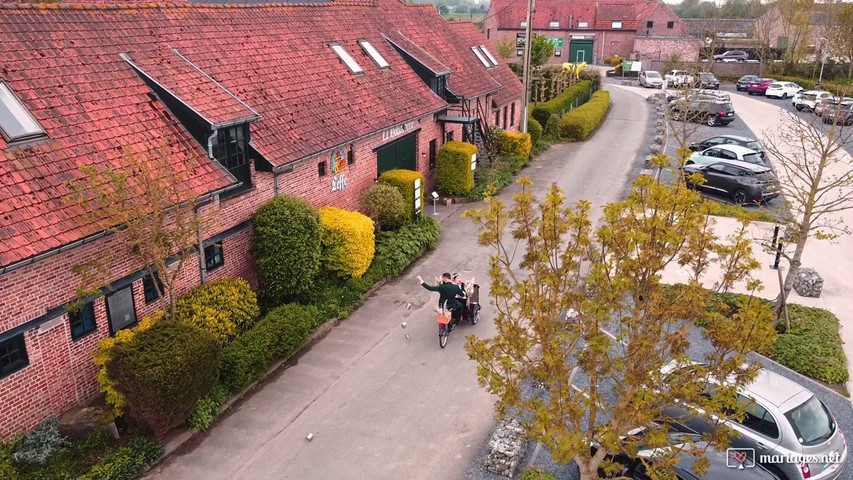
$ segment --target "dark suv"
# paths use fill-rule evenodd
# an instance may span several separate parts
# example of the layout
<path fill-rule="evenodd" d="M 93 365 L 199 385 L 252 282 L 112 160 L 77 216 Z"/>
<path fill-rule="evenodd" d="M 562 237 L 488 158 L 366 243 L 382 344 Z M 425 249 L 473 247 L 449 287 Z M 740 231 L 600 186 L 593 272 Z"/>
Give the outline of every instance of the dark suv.
<path fill-rule="evenodd" d="M 751 202 L 757 203 L 772 199 L 779 195 L 779 183 L 771 170 L 764 166 L 733 160 L 721 160 L 717 162 L 705 165 L 696 164 L 684 165 L 683 170 L 687 187 L 700 189 L 704 191 L 730 197 L 734 203 L 739 205 Z M 691 180 L 691 176 L 696 173 L 700 173 L 704 178 L 704 182 L 700 184 L 694 184 Z"/>
<path fill-rule="evenodd" d="M 715 77 L 713 73 L 707 72 L 701 72 L 698 76 L 696 83 L 696 88 L 706 89 L 719 90 L 720 86 L 719 80 Z"/>
<path fill-rule="evenodd" d="M 730 99 L 707 94 L 696 94 L 672 100 L 669 105 L 672 117 L 677 120 L 704 123 L 710 126 L 723 125 L 727 125 L 735 120 L 735 113 Z"/>
<path fill-rule="evenodd" d="M 756 75 L 744 75 L 737 81 L 736 88 L 737 91 L 747 91 L 750 83 L 759 79 L 760 77 Z"/>

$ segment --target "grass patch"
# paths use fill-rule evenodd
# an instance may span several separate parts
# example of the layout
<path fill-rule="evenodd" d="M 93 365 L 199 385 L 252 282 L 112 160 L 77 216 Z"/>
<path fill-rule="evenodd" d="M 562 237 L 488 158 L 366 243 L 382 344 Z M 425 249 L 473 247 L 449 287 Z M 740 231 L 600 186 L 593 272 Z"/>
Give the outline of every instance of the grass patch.
<path fill-rule="evenodd" d="M 742 206 L 738 205 L 720 202 L 711 199 L 703 198 L 703 203 L 708 207 L 710 215 L 738 218 L 744 218 L 751 221 L 755 221 L 776 222 L 775 218 L 768 210 L 761 208 L 755 210 L 746 208 Z"/>

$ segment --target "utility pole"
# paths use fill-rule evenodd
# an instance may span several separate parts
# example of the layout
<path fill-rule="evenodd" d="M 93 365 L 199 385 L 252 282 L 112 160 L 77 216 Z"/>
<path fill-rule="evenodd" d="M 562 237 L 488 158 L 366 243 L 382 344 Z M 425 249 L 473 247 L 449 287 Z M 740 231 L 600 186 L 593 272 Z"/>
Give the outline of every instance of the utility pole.
<path fill-rule="evenodd" d="M 521 133 L 527 133 L 528 131 L 530 77 L 530 69 L 532 42 L 532 26 L 534 6 L 534 0 L 528 0 L 528 5 L 526 26 L 524 55 L 523 60 L 523 80 L 524 92 L 522 102 L 521 123 L 520 121 Z"/>

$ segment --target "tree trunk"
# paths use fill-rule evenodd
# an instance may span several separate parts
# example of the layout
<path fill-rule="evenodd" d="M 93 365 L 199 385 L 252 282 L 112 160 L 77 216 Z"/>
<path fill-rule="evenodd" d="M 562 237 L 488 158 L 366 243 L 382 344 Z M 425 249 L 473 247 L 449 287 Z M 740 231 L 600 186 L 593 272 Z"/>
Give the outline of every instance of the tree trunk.
<path fill-rule="evenodd" d="M 782 291 L 777 299 L 775 307 L 775 318 L 774 325 L 778 325 L 782 314 L 784 306 L 790 293 L 793 288 L 794 279 L 798 270 L 802 265 L 801 261 L 808 235 L 808 230 L 801 227 L 794 252 L 789 263 L 789 269 L 786 275 Z"/>

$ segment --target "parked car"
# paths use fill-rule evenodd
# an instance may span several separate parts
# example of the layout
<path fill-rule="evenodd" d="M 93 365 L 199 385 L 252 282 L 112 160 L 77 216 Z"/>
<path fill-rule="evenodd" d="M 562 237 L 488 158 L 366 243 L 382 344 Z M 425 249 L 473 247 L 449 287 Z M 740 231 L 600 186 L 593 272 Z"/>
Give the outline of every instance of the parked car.
<path fill-rule="evenodd" d="M 830 113 L 822 116 L 823 123 L 830 123 L 839 124 L 847 126 L 853 125 L 853 103 L 841 103 L 836 115 L 835 106 L 827 107 L 831 108 Z"/>
<path fill-rule="evenodd" d="M 737 81 L 736 88 L 737 91 L 747 91 L 750 83 L 759 79 L 760 77 L 756 75 L 744 75 Z"/>
<path fill-rule="evenodd" d="M 688 187 L 694 188 L 731 198 L 734 203 L 740 205 L 752 202 L 757 203 L 769 200 L 779 195 L 779 186 L 775 176 L 770 169 L 762 164 L 758 164 L 735 160 L 726 160 L 718 158 L 709 164 L 689 163 L 684 166 L 683 170 Z M 696 184 L 692 183 L 691 176 L 695 173 L 700 173 L 704 179 L 704 183 Z"/>
<path fill-rule="evenodd" d="M 714 55 L 714 61 L 717 62 L 733 61 L 738 62 L 745 62 L 749 58 L 749 54 L 742 50 L 730 50 L 722 54 Z"/>
<path fill-rule="evenodd" d="M 672 70 L 664 76 L 664 79 L 667 87 L 678 87 L 686 85 L 692 85 L 695 81 L 694 77 L 690 75 L 687 71 L 683 70 Z"/>
<path fill-rule="evenodd" d="M 650 88 L 663 88 L 664 81 L 662 77 L 659 72 L 655 71 L 642 71 L 639 76 L 639 85 L 643 87 Z"/>
<path fill-rule="evenodd" d="M 845 97 L 839 99 L 833 96 L 833 97 L 821 100 L 814 108 L 814 112 L 818 117 L 834 116 L 839 104 L 843 105 L 853 103 L 853 98 Z"/>
<path fill-rule="evenodd" d="M 708 148 L 704 150 L 694 152 L 686 161 L 686 164 L 709 164 L 714 163 L 722 159 L 740 161 L 764 167 L 765 166 L 764 160 L 758 152 L 742 146 L 731 144 L 724 144 Z"/>
<path fill-rule="evenodd" d="M 765 91 L 765 96 L 769 98 L 777 98 L 786 99 L 793 96 L 804 89 L 797 84 L 792 82 L 776 82 L 770 84 Z"/>
<path fill-rule="evenodd" d="M 792 99 L 792 105 L 799 111 L 807 110 L 814 111 L 816 104 L 825 99 L 834 99 L 834 95 L 829 92 L 820 90 L 803 90 L 794 95 Z"/>
<path fill-rule="evenodd" d="M 710 126 L 723 125 L 727 125 L 735 120 L 735 113 L 730 100 L 723 96 L 719 97 L 705 93 L 698 92 L 690 95 L 672 100 L 669 105 L 672 116 L 675 120 L 705 123 Z"/>
<path fill-rule="evenodd" d="M 749 149 L 758 153 L 766 163 L 766 153 L 758 140 L 748 137 L 736 135 L 720 135 L 708 138 L 699 142 L 692 142 L 687 146 L 693 151 L 701 151 L 715 146 L 724 145 L 737 145 Z"/>
<path fill-rule="evenodd" d="M 767 89 L 776 80 L 769 78 L 759 78 L 748 85 L 747 91 L 749 95 L 764 95 Z"/>
<path fill-rule="evenodd" d="M 715 77 L 713 73 L 707 72 L 702 72 L 698 74 L 698 78 L 695 84 L 697 88 L 718 90 L 720 88 L 720 84 L 719 80 Z"/>
<path fill-rule="evenodd" d="M 721 452 L 708 447 L 706 442 L 703 442 L 701 435 L 689 428 L 676 422 L 669 422 L 667 434 L 671 445 L 675 448 L 680 448 L 679 462 L 672 467 L 673 472 L 678 480 L 728 480 L 735 476 L 740 480 L 780 480 L 779 477 L 760 465 L 738 471 L 733 476 L 732 469 L 729 465 L 733 462 L 728 458 L 728 452 Z M 642 439 L 655 429 L 662 428 L 660 424 L 654 423 L 647 427 L 642 427 L 631 432 L 631 436 L 638 437 L 638 450 L 636 459 L 624 453 L 614 454 L 607 452 L 605 460 L 625 466 L 620 475 L 637 480 L 649 480 L 646 464 L 654 461 L 658 450 L 652 450 L 642 444 Z M 706 472 L 700 476 L 693 471 L 693 466 L 695 459 L 689 452 L 690 448 L 705 449 L 702 456 L 708 460 Z M 590 454 L 594 455 L 601 446 L 592 445 Z M 605 472 L 600 468 L 599 476 L 606 478 Z"/>
<path fill-rule="evenodd" d="M 738 402 L 747 405 L 744 418 L 739 421 L 728 419 L 723 421 L 741 435 L 731 440 L 731 448 L 754 448 L 756 462 L 760 462 L 762 455 L 776 455 L 797 458 L 803 455 L 824 455 L 838 458 L 838 462 L 818 463 L 792 462 L 761 464 L 768 469 L 785 480 L 833 480 L 839 476 L 844 468 L 848 451 L 846 441 L 835 419 L 823 403 L 811 392 L 802 386 L 778 374 L 762 369 L 752 383 L 738 389 Z M 694 407 L 666 409 L 665 414 L 701 433 L 711 432 L 716 428 L 705 419 L 690 412 Z M 710 377 L 706 390 L 707 395 L 713 396 L 719 381 Z M 672 380 L 677 381 L 678 366 L 671 364 L 661 369 L 666 374 L 668 369 L 675 376 Z"/>

